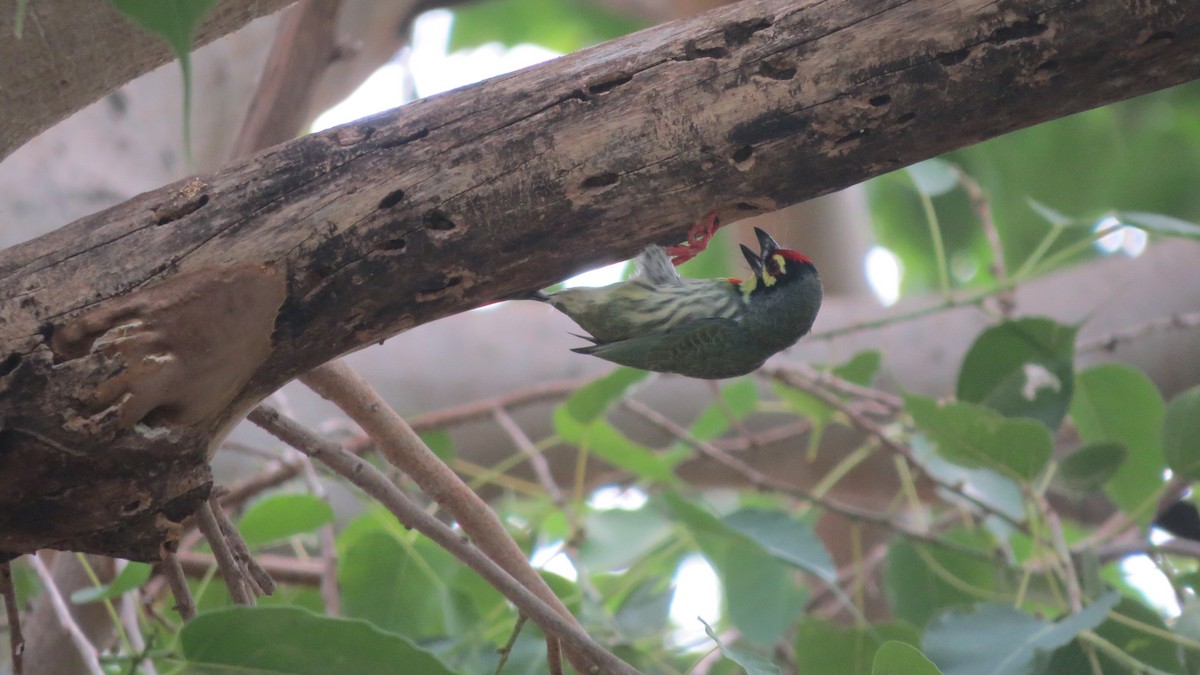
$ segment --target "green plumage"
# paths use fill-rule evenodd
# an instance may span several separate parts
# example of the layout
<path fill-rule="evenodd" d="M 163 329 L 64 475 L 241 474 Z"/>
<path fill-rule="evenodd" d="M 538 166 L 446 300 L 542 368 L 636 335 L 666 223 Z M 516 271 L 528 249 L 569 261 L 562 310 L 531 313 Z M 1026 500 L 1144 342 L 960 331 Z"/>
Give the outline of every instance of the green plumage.
<path fill-rule="evenodd" d="M 759 257 L 743 247 L 756 276 L 744 283 L 726 279 L 680 279 L 666 253 L 659 247 L 648 248 L 638 257 L 639 274 L 629 280 L 600 288 L 574 288 L 539 297 L 576 321 L 596 344 L 572 350 L 592 355 L 626 366 L 705 379 L 718 379 L 744 375 L 758 368 L 770 356 L 791 345 L 809 331 L 821 303 L 821 285 L 813 263 L 798 253 L 780 249 L 769 236 L 757 229 L 764 251 Z"/>

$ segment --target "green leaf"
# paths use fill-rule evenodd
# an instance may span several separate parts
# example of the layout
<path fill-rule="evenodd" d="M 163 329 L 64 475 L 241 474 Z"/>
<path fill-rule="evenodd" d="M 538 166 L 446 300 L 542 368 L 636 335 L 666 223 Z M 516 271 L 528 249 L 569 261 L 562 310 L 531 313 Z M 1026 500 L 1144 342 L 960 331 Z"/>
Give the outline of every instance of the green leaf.
<path fill-rule="evenodd" d="M 158 35 L 166 40 L 180 61 L 183 81 L 184 140 L 190 156 L 190 117 L 191 83 L 190 53 L 195 33 L 202 22 L 217 6 L 219 0 L 111 0 L 114 6 L 148 31 Z"/>
<path fill-rule="evenodd" d="M 614 371 L 587 384 L 577 390 L 556 410 L 564 410 L 576 421 L 582 424 L 587 424 L 601 418 L 611 405 L 625 394 L 628 389 L 648 376 L 648 371 L 618 366 Z"/>
<path fill-rule="evenodd" d="M 1024 419 L 1010 419 L 986 408 L 964 403 L 940 403 L 929 398 L 909 394 L 905 397 L 906 409 L 917 425 L 936 442 L 939 454 L 953 463 L 970 468 L 987 468 L 1012 478 L 1028 480 L 1037 476 L 1050 458 L 1053 448 L 1053 441 L 1047 428 L 1039 423 Z"/>
<path fill-rule="evenodd" d="M 1138 212 L 1118 212 L 1113 215 L 1123 224 L 1134 226 L 1155 234 L 1196 239 L 1200 239 L 1200 225 L 1192 222 L 1161 214 Z"/>
<path fill-rule="evenodd" d="M 1196 386 L 1177 395 L 1166 408 L 1163 427 L 1163 451 L 1168 465 L 1175 473 L 1192 480 L 1200 480 L 1200 386 Z"/>
<path fill-rule="evenodd" d="M 1113 612 L 1148 626 L 1153 633 L 1114 619 L 1107 620 L 1095 629 L 1096 634 L 1116 647 L 1130 657 L 1164 673 L 1185 673 L 1180 662 L 1179 647 L 1171 640 L 1171 631 L 1163 622 L 1157 612 L 1128 597 L 1122 597 Z M 1055 675 L 1094 672 L 1089 659 L 1075 641 L 1056 651 L 1046 668 L 1040 671 L 1046 675 Z M 1129 672 L 1128 665 L 1114 660 L 1101 650 L 1094 650 L 1093 655 L 1099 660 L 1102 673 L 1120 673 Z"/>
<path fill-rule="evenodd" d="M 357 536 L 339 555 L 338 576 L 343 615 L 363 619 L 380 628 L 416 639 L 442 634 L 444 630 L 441 613 L 440 584 L 431 571 L 407 550 L 403 543 L 390 533 L 375 529 Z"/>
<path fill-rule="evenodd" d="M 1099 442 L 1086 445 L 1063 460 L 1055 477 L 1058 486 L 1080 495 L 1085 495 L 1102 487 L 1114 477 L 1127 456 L 1126 448 L 1119 443 L 1105 442 Z"/>
<path fill-rule="evenodd" d="M 915 625 L 922 626 L 941 609 L 975 601 L 981 593 L 995 592 L 999 584 L 996 573 L 990 563 L 962 552 L 896 538 L 888 549 L 884 584 L 895 616 Z M 994 547 L 994 541 L 981 528 L 970 532 L 960 529 L 947 534 L 949 540 L 988 552 Z"/>
<path fill-rule="evenodd" d="M 931 477 L 950 485 L 960 485 L 969 490 L 978 501 L 1018 521 L 1024 519 L 1026 514 L 1020 484 L 1012 478 L 988 469 L 972 469 L 950 462 L 939 454 L 935 443 L 923 434 L 917 434 L 912 439 L 910 446 L 914 457 Z M 944 491 L 940 496 L 948 502 L 969 510 L 979 508 L 969 500 L 952 492 Z"/>
<path fill-rule="evenodd" d="M 804 612 L 804 594 L 795 586 L 793 566 L 755 547 L 730 544 L 718 560 L 709 559 L 721 574 L 722 586 L 729 620 L 739 631 L 744 639 L 757 646 L 769 648 L 776 644 Z"/>
<path fill-rule="evenodd" d="M 905 168 L 905 170 L 915 183 L 918 190 L 931 197 L 939 196 L 952 190 L 958 185 L 958 176 L 954 166 L 944 160 L 935 158 L 920 162 Z"/>
<path fill-rule="evenodd" d="M 672 469 L 674 462 L 657 455 L 649 449 L 629 439 L 615 427 L 603 419 L 597 419 L 587 424 L 581 424 L 571 415 L 567 407 L 559 406 L 555 411 L 553 418 L 556 433 L 565 441 L 585 449 L 614 466 L 633 472 L 639 479 L 675 484 L 679 482 Z"/>
<path fill-rule="evenodd" d="M 627 568 L 665 540 L 671 533 L 672 524 L 655 508 L 644 507 L 636 510 L 614 509 L 588 513 L 584 522 L 586 537 L 579 545 L 579 558 L 589 572 L 607 572 Z"/>
<path fill-rule="evenodd" d="M 964 358 L 957 385 L 957 398 L 962 401 L 984 405 L 1011 417 L 1027 417 L 1040 421 L 1052 430 L 1058 429 L 1067 411 L 1074 382 L 1073 364 L 1076 329 L 1045 318 L 1022 318 L 989 328 L 978 337 Z"/>
<path fill-rule="evenodd" d="M 1046 653 L 1069 644 L 1081 631 L 1097 628 L 1121 599 L 1118 592 L 1112 590 L 1082 610 L 1055 623 L 1047 623 L 1008 605 L 982 604 L 967 608 L 954 608 L 944 612 L 928 624 L 923 640 L 923 651 L 948 675 L 1016 675 L 1030 672 L 1038 660 L 1045 657 Z"/>
<path fill-rule="evenodd" d="M 876 654 L 871 675 L 943 675 L 942 671 L 937 668 L 921 651 L 912 645 L 897 641 L 889 641 L 881 646 Z"/>
<path fill-rule="evenodd" d="M 661 583 L 659 579 L 644 579 L 622 601 L 613 618 L 622 631 L 627 635 L 638 636 L 659 634 L 667 628 L 669 620 L 669 613 L 675 590 L 674 585 Z"/>
<path fill-rule="evenodd" d="M 915 627 L 906 623 L 877 624 L 858 627 L 842 626 L 808 615 L 797 628 L 794 646 L 797 670 L 805 675 L 872 675 L 872 663 L 876 660 L 880 646 L 890 640 L 916 645 L 920 640 L 920 631 Z"/>
<path fill-rule="evenodd" d="M 836 580 L 836 568 L 830 555 L 821 541 L 808 525 L 780 511 L 761 509 L 742 509 L 722 519 L 722 523 L 745 536 L 776 557 L 814 575 L 827 582 Z"/>
<path fill-rule="evenodd" d="M 847 362 L 832 369 L 832 373 L 840 378 L 861 386 L 869 386 L 874 379 L 881 366 L 882 356 L 880 350 L 864 350 L 857 353 Z"/>
<path fill-rule="evenodd" d="M 238 530 L 247 544 L 252 547 L 261 546 L 300 534 L 314 531 L 321 526 L 333 521 L 334 513 L 328 502 L 313 495 L 300 493 L 285 493 L 268 496 L 255 502 L 241 519 Z"/>
<path fill-rule="evenodd" d="M 1140 371 L 1126 365 L 1106 364 L 1078 373 L 1070 414 L 1084 443 L 1110 442 L 1123 445 L 1127 451 L 1127 459 L 1106 486 L 1106 493 L 1122 511 L 1146 525 L 1153 515 L 1153 496 L 1161 485 L 1164 463 L 1162 441 L 1164 406 L 1161 396 L 1154 384 Z"/>
<path fill-rule="evenodd" d="M 401 636 L 383 631 L 364 621 L 320 616 L 303 609 L 288 607 L 243 607 L 239 606 L 203 613 L 183 626 L 180 642 L 188 672 L 223 673 L 274 673 L 296 675 L 324 675 L 332 672 L 364 675 L 406 672 L 427 675 L 455 675 L 452 671 L 435 656 Z"/>
<path fill-rule="evenodd" d="M 525 43 L 537 44 L 560 53 L 568 53 L 584 47 L 627 34 L 648 26 L 648 22 L 617 13 L 602 6 L 585 0 L 492 0 L 453 8 L 454 19 L 452 25 L 449 49 L 453 51 L 498 42 L 510 47 Z"/>
<path fill-rule="evenodd" d="M 218 4 L 217 0 L 111 0 L 117 9 L 131 18 L 145 29 L 162 37 L 170 44 L 177 57 L 183 59 L 190 52 L 195 33 L 202 21 Z"/>
<path fill-rule="evenodd" d="M 153 568 L 148 564 L 137 562 L 129 562 L 121 572 L 109 584 L 96 587 L 91 587 L 80 589 L 72 593 L 70 597 L 71 601 L 76 604 L 86 604 L 106 599 L 114 599 L 140 586 L 148 580 Z"/>
<path fill-rule="evenodd" d="M 778 398 L 794 411 L 809 421 L 812 425 L 809 444 L 810 452 L 819 446 L 821 438 L 825 429 L 832 420 L 835 412 L 830 406 L 805 391 L 776 380 L 771 380 L 772 391 Z"/>
<path fill-rule="evenodd" d="M 762 509 L 743 509 L 720 520 L 706 510 L 668 492 L 664 498 L 673 515 L 695 538 L 705 556 L 721 576 L 726 589 L 730 619 L 756 643 L 773 642 L 796 618 L 803 606 L 798 592 L 793 589 L 788 568 L 797 567 L 827 581 L 835 577 L 834 567 L 829 554 L 807 525 L 781 512 Z M 757 588 L 749 588 L 756 578 L 760 581 Z M 764 596 L 768 591 L 776 597 Z"/>
<path fill-rule="evenodd" d="M 505 604 L 503 598 L 449 553 L 426 538 L 412 536 L 390 514 L 378 507 L 369 509 L 340 532 L 337 543 L 339 562 L 337 572 L 343 612 L 346 616 L 364 619 L 376 626 L 415 639 L 423 639 L 455 634 L 478 625 L 481 616 Z M 490 616 L 508 618 L 508 614 L 502 610 Z"/>
<path fill-rule="evenodd" d="M 435 429 L 422 432 L 419 435 L 422 440 L 433 452 L 436 456 L 444 462 L 450 462 L 456 457 L 456 450 L 454 442 L 449 433 L 446 429 Z"/>
<path fill-rule="evenodd" d="M 741 419 L 755 410 L 758 400 L 757 386 L 752 378 L 747 377 L 733 380 L 721 388 L 720 395 L 725 405 L 715 402 L 707 407 L 694 421 L 690 430 L 694 437 L 701 440 L 708 440 L 719 436 L 729 429 L 730 423 L 729 417 L 725 409 L 726 405 L 736 419 Z"/>
<path fill-rule="evenodd" d="M 746 670 L 747 675 L 780 675 L 780 669 L 764 657 L 752 652 L 735 647 L 724 645 L 709 624 L 702 619 L 699 619 L 705 627 L 706 634 L 716 643 L 723 656 L 733 661 Z"/>

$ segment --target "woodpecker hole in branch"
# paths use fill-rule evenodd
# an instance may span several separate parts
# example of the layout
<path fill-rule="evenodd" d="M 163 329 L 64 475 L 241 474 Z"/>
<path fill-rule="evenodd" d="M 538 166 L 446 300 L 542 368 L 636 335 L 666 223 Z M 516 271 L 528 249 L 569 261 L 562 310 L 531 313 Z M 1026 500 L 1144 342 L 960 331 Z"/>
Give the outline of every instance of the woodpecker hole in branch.
<path fill-rule="evenodd" d="M 587 92 L 592 95 L 600 95 L 611 91 L 631 81 L 633 76 L 625 73 L 616 73 L 599 80 L 586 86 Z"/>
<path fill-rule="evenodd" d="M 586 189 L 595 189 L 615 185 L 619 180 L 619 175 L 615 173 L 611 172 L 590 176 L 582 181 L 581 186 Z"/>
<path fill-rule="evenodd" d="M 424 220 L 425 227 L 430 230 L 443 231 L 449 231 L 456 228 L 457 224 L 450 219 L 446 214 L 439 210 L 433 210 L 425 215 Z"/>
<path fill-rule="evenodd" d="M 387 194 L 378 204 L 377 209 L 380 210 L 389 209 L 394 207 L 404 199 L 405 195 L 404 190 L 397 189 Z"/>
<path fill-rule="evenodd" d="M 766 29 L 772 26 L 772 22 L 769 19 L 765 18 L 752 19 L 736 23 L 726 27 L 723 32 L 726 43 L 730 45 L 739 45 L 746 44 L 755 33 Z"/>
<path fill-rule="evenodd" d="M 795 67 L 785 62 L 776 62 L 764 61 L 760 66 L 757 73 L 762 76 L 770 79 L 784 81 L 794 78 L 797 72 Z"/>

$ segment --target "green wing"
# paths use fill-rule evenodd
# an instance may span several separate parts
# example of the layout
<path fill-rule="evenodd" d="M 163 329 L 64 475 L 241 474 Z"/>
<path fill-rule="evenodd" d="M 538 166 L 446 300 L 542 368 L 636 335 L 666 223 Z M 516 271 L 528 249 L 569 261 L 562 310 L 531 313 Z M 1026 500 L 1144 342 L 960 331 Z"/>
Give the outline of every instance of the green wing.
<path fill-rule="evenodd" d="M 581 353 L 590 354 L 623 365 L 657 372 L 676 373 L 704 379 L 718 379 L 746 374 L 761 365 L 765 357 L 747 353 L 740 347 L 738 322 L 731 319 L 707 318 L 690 321 L 669 330 L 617 341 L 602 343 L 572 350 Z"/>

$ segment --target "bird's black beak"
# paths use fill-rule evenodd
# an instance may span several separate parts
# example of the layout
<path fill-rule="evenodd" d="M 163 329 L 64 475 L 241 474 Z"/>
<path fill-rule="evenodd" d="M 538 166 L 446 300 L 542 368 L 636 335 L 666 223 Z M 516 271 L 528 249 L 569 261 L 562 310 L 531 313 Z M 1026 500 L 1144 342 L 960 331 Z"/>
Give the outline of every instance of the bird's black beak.
<path fill-rule="evenodd" d="M 774 239 L 760 228 L 755 227 L 754 231 L 758 240 L 761 249 L 760 258 L 765 260 L 769 257 L 782 247 Z"/>
<path fill-rule="evenodd" d="M 763 267 L 763 263 L 762 258 L 754 253 L 753 251 L 743 244 L 744 245 L 740 245 L 741 250 L 755 276 L 761 278 Z"/>

